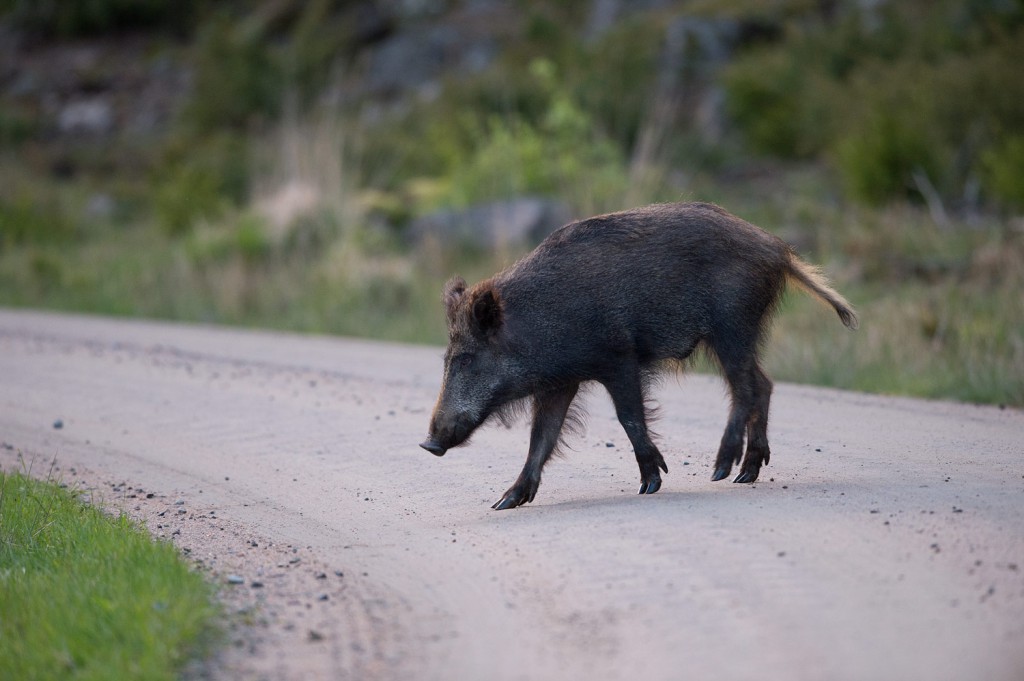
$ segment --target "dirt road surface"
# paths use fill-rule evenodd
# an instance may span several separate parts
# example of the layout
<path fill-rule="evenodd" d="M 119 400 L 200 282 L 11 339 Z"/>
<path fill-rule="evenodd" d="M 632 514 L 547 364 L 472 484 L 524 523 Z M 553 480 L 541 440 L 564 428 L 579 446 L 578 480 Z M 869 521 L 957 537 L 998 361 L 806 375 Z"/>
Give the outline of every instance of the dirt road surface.
<path fill-rule="evenodd" d="M 440 349 L 340 339 L 0 310 L 0 463 L 6 471 L 23 465 L 83 486 L 171 539 L 222 583 L 227 604 L 239 612 L 228 650 L 194 675 L 217 678 L 354 679 L 731 679 L 1024 680 L 1024 414 L 1017 410 L 875 396 L 778 384 L 772 406 L 772 460 L 755 486 L 708 481 L 728 407 L 720 379 L 697 375 L 667 381 L 657 392 L 663 413 L 656 426 L 670 471 L 659 494 L 637 497 L 638 474 L 629 444 L 603 391 L 589 391 L 589 426 L 565 458 L 551 461 L 535 503 L 509 512 L 490 510 L 524 463 L 528 428 L 491 427 L 440 460 L 418 448 L 440 380 Z"/>

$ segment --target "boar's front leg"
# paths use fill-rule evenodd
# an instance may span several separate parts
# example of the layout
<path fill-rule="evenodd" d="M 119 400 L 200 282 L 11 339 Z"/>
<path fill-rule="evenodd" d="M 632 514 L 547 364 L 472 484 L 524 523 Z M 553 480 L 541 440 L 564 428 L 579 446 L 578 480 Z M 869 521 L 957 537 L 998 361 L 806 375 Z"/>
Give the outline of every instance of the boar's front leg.
<path fill-rule="evenodd" d="M 558 443 L 562 427 L 571 404 L 578 390 L 579 384 L 573 384 L 565 388 L 536 394 L 533 398 L 533 422 L 528 456 L 524 468 L 516 481 L 506 492 L 502 498 L 491 507 L 496 510 L 510 509 L 533 501 L 541 480 L 542 469 Z"/>
<path fill-rule="evenodd" d="M 650 438 L 646 423 L 646 413 L 642 383 L 638 365 L 626 364 L 614 379 L 603 382 L 613 400 L 618 420 L 623 427 L 633 447 L 636 459 L 641 475 L 639 494 L 653 494 L 659 490 L 662 482 L 659 469 L 668 472 L 667 466 L 661 454 Z"/>

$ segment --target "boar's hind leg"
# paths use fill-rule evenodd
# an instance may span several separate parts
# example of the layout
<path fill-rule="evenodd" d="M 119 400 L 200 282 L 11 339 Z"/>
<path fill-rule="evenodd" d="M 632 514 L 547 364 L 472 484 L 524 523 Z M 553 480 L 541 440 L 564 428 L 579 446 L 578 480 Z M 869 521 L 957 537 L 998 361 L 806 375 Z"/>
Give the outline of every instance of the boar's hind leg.
<path fill-rule="evenodd" d="M 772 382 L 760 367 L 755 365 L 753 370 L 754 384 L 754 406 L 749 417 L 747 428 L 747 448 L 741 472 L 733 482 L 740 483 L 751 483 L 757 480 L 761 466 L 768 463 L 770 458 L 770 451 L 767 436 L 768 413 L 772 388 Z"/>
<path fill-rule="evenodd" d="M 739 463 L 742 458 L 744 439 L 748 424 L 755 409 L 757 389 L 756 368 L 756 360 L 751 354 L 739 360 L 716 348 L 717 353 L 730 388 L 732 405 L 726 428 L 723 434 L 715 465 L 712 481 L 722 480 L 730 474 L 733 465 Z M 743 479 L 747 472 L 743 471 L 735 482 L 752 482 L 754 479 Z M 753 471 L 755 480 L 757 471 Z"/>
<path fill-rule="evenodd" d="M 639 494 L 653 494 L 659 490 L 662 482 L 659 469 L 668 472 L 667 466 L 661 454 L 650 438 L 646 423 L 646 414 L 642 384 L 638 367 L 634 365 L 624 369 L 615 380 L 604 382 L 605 387 L 611 395 L 619 422 L 623 427 L 632 445 L 641 475 Z"/>
<path fill-rule="evenodd" d="M 578 390 L 578 383 L 563 389 L 538 394 L 533 397 L 533 422 L 528 457 L 525 465 L 517 480 L 506 492 L 502 498 L 491 507 L 496 510 L 504 510 L 532 502 L 539 486 L 543 467 L 558 443 L 561 430 L 570 406 Z"/>

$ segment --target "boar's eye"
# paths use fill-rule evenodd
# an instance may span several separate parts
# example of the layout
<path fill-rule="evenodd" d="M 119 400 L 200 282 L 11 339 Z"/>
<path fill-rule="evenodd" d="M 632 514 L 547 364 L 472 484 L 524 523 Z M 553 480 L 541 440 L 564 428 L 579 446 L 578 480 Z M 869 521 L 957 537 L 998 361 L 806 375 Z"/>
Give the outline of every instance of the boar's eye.
<path fill-rule="evenodd" d="M 458 368 L 463 369 L 468 368 L 472 363 L 473 359 L 473 355 L 468 353 L 461 353 L 455 357 L 454 362 Z"/>

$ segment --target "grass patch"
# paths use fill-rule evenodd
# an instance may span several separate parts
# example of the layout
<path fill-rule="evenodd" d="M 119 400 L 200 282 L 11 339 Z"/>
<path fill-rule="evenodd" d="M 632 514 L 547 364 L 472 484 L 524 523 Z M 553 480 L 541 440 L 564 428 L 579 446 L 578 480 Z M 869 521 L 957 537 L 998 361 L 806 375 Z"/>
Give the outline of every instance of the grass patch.
<path fill-rule="evenodd" d="M 153 541 L 140 525 L 123 515 L 114 517 L 84 503 L 80 494 L 50 482 L 39 482 L 20 473 L 0 474 L 0 679 L 173 679 L 192 656 L 202 651 L 215 612 L 210 585 L 179 558 L 172 544 Z"/>

